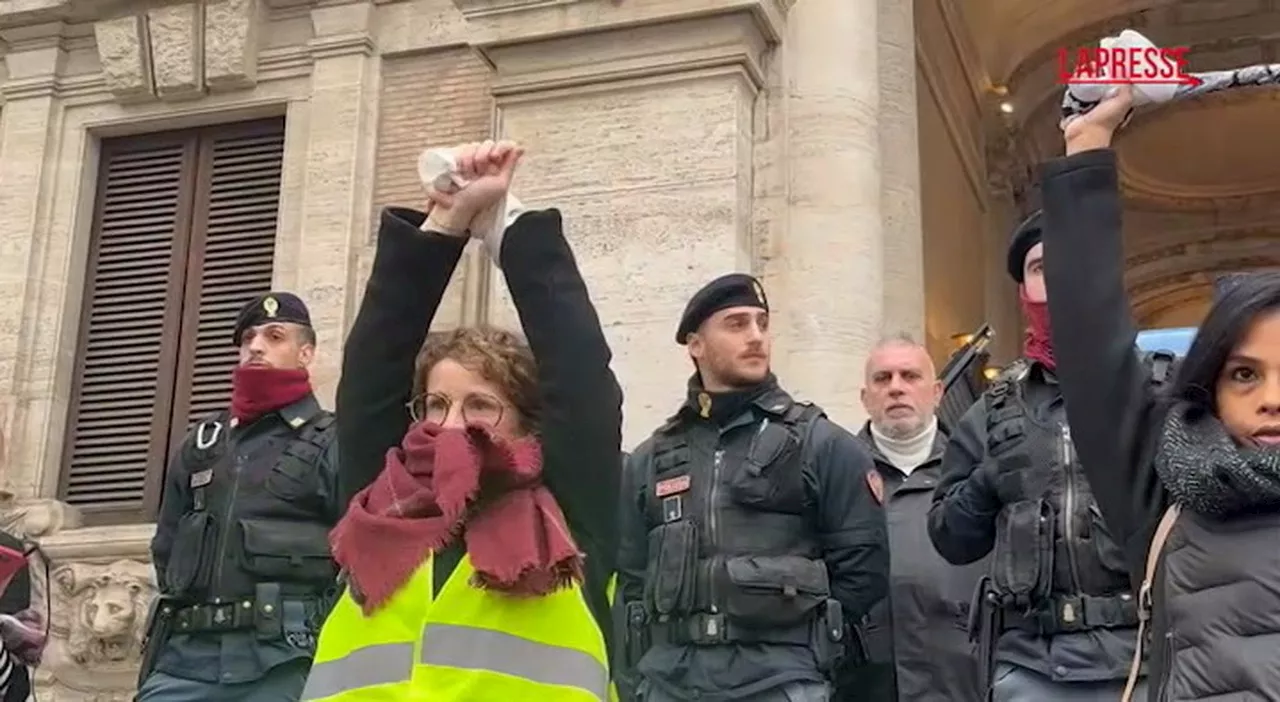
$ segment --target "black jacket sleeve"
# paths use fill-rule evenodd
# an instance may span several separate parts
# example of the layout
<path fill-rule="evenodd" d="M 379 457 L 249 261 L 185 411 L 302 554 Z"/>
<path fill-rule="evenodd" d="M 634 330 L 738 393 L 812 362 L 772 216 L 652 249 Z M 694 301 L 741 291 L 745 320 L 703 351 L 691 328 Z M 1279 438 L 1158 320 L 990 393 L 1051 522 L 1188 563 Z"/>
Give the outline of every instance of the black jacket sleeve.
<path fill-rule="evenodd" d="M 618 554 L 618 500 L 622 470 L 621 447 L 621 389 L 610 367 L 611 355 L 595 309 L 562 228 L 561 213 L 552 209 L 525 213 L 507 228 L 500 253 L 501 267 L 524 331 L 538 364 L 539 387 L 544 406 L 541 429 L 544 481 L 556 498 L 594 568 L 612 574 Z"/>
<path fill-rule="evenodd" d="M 382 213 L 375 257 L 360 307 L 345 344 L 336 402 L 339 461 L 339 499 L 344 508 L 355 494 L 372 482 L 382 470 L 386 451 L 400 443 L 411 421 L 405 406 L 410 399 L 415 362 L 450 279 L 462 255 L 467 240 L 424 233 L 418 229 L 426 217 L 422 212 L 400 208 L 385 208 Z"/>
<path fill-rule="evenodd" d="M 641 602 L 643 598 L 644 583 L 648 552 L 648 531 L 644 511 L 644 501 L 650 455 L 650 442 L 646 441 L 634 450 L 625 462 L 619 511 L 620 546 L 617 566 L 620 591 L 625 602 Z"/>
<path fill-rule="evenodd" d="M 192 438 L 190 433 L 173 456 L 166 472 L 156 530 L 151 543 L 152 559 L 158 585 L 162 593 L 167 591 L 165 576 L 179 521 L 190 508 L 192 498 L 190 492 L 189 477 L 183 457 Z"/>
<path fill-rule="evenodd" d="M 1125 291 L 1121 209 L 1115 153 L 1108 149 L 1084 152 L 1045 164 L 1042 174 L 1046 279 L 1055 357 L 1075 446 L 1095 497 L 1113 535 L 1125 546 L 1132 573 L 1141 580 L 1149 542 L 1169 499 L 1155 472 L 1153 459 L 1164 412 L 1153 391 L 1149 372 L 1135 350 L 1136 332 Z"/>
<path fill-rule="evenodd" d="M 932 543 L 939 554 L 952 565 L 966 565 L 980 560 L 993 549 L 995 536 L 995 521 L 1003 505 L 985 470 L 980 470 L 986 461 L 986 404 L 981 398 L 965 412 L 950 436 L 942 458 L 941 475 L 928 516 L 928 530 Z"/>
<path fill-rule="evenodd" d="M 339 442 L 336 438 L 336 427 L 331 430 L 335 435 L 330 437 L 318 460 L 318 467 L 323 478 L 323 495 L 326 512 L 330 524 L 336 524 L 344 514 L 348 503 L 341 500 L 341 486 L 339 482 Z"/>
<path fill-rule="evenodd" d="M 875 469 L 870 452 L 855 436 L 832 422 L 819 419 L 813 431 L 814 502 L 816 506 L 816 527 L 823 558 L 829 572 L 833 598 L 841 603 L 846 620 L 858 621 L 868 614 L 874 605 L 888 594 L 889 552 L 885 512 L 870 487 L 866 474 Z"/>

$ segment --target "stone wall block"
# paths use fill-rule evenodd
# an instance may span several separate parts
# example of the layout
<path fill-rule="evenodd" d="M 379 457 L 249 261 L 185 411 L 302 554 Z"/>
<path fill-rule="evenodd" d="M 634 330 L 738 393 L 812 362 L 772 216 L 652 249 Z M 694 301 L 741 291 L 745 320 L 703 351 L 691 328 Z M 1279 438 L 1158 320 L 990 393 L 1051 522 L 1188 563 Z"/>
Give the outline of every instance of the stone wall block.
<path fill-rule="evenodd" d="M 151 51 L 146 23 L 142 16 L 127 16 L 94 23 L 94 32 L 99 59 L 107 88 L 122 102 L 133 102 L 151 99 L 155 95 L 151 63 Z"/>
<path fill-rule="evenodd" d="M 258 28 L 261 24 L 258 0 L 208 0 L 204 10 L 204 56 L 205 84 L 210 91 L 228 90 L 250 87 L 257 82 L 257 67 Z"/>
<path fill-rule="evenodd" d="M 203 95 L 203 48 L 202 33 L 203 23 L 194 3 L 154 8 L 146 12 L 152 50 L 152 59 L 157 95 L 167 100 L 192 99 Z"/>

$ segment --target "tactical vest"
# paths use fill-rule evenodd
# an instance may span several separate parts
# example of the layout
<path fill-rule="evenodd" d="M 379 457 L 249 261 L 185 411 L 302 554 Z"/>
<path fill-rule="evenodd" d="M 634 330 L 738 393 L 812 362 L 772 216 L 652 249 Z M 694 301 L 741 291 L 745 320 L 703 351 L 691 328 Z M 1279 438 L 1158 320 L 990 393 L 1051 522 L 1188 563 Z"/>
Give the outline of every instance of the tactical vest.
<path fill-rule="evenodd" d="M 646 504 L 649 554 L 644 596 L 646 616 L 654 642 L 710 645 L 737 642 L 779 643 L 815 645 L 814 624 L 838 615 L 838 606 L 830 601 L 830 584 L 806 509 L 804 468 L 809 456 L 809 436 L 815 422 L 824 415 L 821 408 L 788 400 L 753 427 L 740 427 L 738 434 L 751 440 L 721 443 L 718 433 L 704 424 L 691 426 L 676 417 L 653 436 L 652 473 L 647 477 Z M 824 606 L 835 611 L 823 617 Z"/>
<path fill-rule="evenodd" d="M 265 439 L 272 443 L 258 452 L 254 461 L 271 467 L 259 471 L 251 464 L 235 470 L 226 412 L 200 422 L 182 457 L 191 494 L 191 507 L 179 521 L 165 577 L 166 593 L 182 605 L 170 615 L 176 617 L 175 634 L 255 628 L 267 638 L 283 624 L 285 636 L 312 637 L 328 607 L 325 601 L 337 596 L 337 569 L 329 552 L 328 533 L 332 527 L 319 460 L 333 436 L 334 415 L 321 411 L 307 422 L 296 437 L 285 435 Z M 297 642 L 302 647 L 315 644 L 313 640 Z"/>
<path fill-rule="evenodd" d="M 1075 453 L 1063 408 L 1047 419 L 1037 419 L 1026 404 L 1025 393 L 1030 366 L 1021 360 L 1002 373 L 985 395 L 988 457 L 999 465 L 997 487 L 1003 507 L 997 518 L 992 573 L 995 595 L 1005 610 L 1004 628 L 1019 628 L 1044 636 L 1101 628 L 1129 628 L 1137 625 L 1137 612 L 1122 549 L 1110 536 Z"/>

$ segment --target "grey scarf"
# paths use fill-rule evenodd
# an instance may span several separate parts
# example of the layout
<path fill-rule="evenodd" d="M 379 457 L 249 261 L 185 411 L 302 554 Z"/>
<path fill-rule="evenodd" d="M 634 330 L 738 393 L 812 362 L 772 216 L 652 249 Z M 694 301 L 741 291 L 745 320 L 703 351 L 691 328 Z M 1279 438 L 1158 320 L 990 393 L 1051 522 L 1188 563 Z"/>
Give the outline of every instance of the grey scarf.
<path fill-rule="evenodd" d="M 1251 511 L 1280 509 L 1280 448 L 1241 446 L 1233 441 L 1217 418 L 1192 409 L 1183 402 L 1173 406 L 1168 414 L 1155 462 L 1157 473 L 1175 501 L 1200 514 L 1221 518 L 1225 518 Z"/>

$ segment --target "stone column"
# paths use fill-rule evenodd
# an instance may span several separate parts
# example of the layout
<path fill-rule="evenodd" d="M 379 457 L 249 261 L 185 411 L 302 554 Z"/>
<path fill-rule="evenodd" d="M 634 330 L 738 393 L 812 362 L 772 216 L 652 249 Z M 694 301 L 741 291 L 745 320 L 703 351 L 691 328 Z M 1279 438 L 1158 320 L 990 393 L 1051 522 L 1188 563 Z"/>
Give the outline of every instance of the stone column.
<path fill-rule="evenodd" d="M 673 338 L 678 318 L 690 295 L 703 283 L 722 273 L 756 268 L 751 222 L 755 107 L 763 81 L 762 57 L 781 24 L 773 3 L 669 3 L 658 0 L 630 0 L 624 4 L 590 0 L 502 13 L 476 0 L 455 0 L 474 29 L 472 35 L 496 70 L 493 89 L 498 109 L 498 133 L 525 143 L 529 151 L 515 190 L 530 206 L 562 208 L 568 234 L 613 348 L 614 366 L 626 393 L 624 445 L 630 446 L 649 434 L 679 404 L 692 364 Z M 494 273 L 489 318 L 508 326 L 518 325 L 499 273 Z"/>
<path fill-rule="evenodd" d="M 309 305 L 322 350 L 312 372 L 317 391 L 324 404 L 331 405 L 340 365 L 341 346 L 362 290 L 355 282 L 357 275 L 353 250 L 366 245 L 370 236 L 379 67 L 372 38 L 375 6 L 371 0 L 319 7 L 310 12 L 315 34 L 309 45 L 313 57 L 312 92 L 308 109 L 308 141 L 297 259 L 283 274 L 282 286 L 293 288 Z"/>
<path fill-rule="evenodd" d="M 916 42 L 913 10 L 914 0 L 879 0 L 878 54 L 880 110 L 879 117 L 881 160 L 881 217 L 883 229 L 883 333 L 908 332 L 923 344 L 925 306 L 924 245 L 921 217 L 920 162 L 918 132 L 916 69 Z"/>
<path fill-rule="evenodd" d="M 10 47 L 4 57 L 9 77 L 1 89 L 6 100 L 0 108 L 0 299 L 6 300 L 0 311 L 0 421 L 7 419 L 9 426 L 0 425 L 0 432 L 7 440 L 0 486 L 23 496 L 35 496 L 40 480 L 39 469 L 43 433 L 39 431 L 29 433 L 38 440 L 27 442 L 26 415 L 31 409 L 25 383 L 35 362 L 32 340 L 39 322 L 35 314 L 40 272 L 33 265 L 41 242 L 35 233 L 41 230 L 50 204 L 41 189 L 55 160 L 50 153 L 58 116 L 57 78 L 67 60 L 61 37 L 61 22 L 4 29 L 0 34 Z M 53 327 L 43 325 L 39 331 L 55 335 Z"/>
<path fill-rule="evenodd" d="M 820 402 L 833 419 L 852 428 L 865 417 L 859 399 L 865 355 L 880 333 L 884 312 L 884 209 L 882 205 L 879 18 L 877 3 L 842 0 L 804 0 L 791 7 L 783 49 L 788 181 L 790 208 L 779 265 L 787 309 L 774 330 L 786 354 L 779 370 L 783 381 L 795 394 Z"/>
<path fill-rule="evenodd" d="M 1021 352 L 1024 325 L 1021 316 L 1016 286 L 1007 273 L 1006 254 L 1011 232 L 1021 218 L 1011 195 L 1006 191 L 995 191 L 989 200 L 984 241 L 986 267 L 985 274 L 985 314 L 987 323 L 991 325 L 996 335 L 990 349 L 994 363 L 1002 364 L 1010 361 Z"/>

